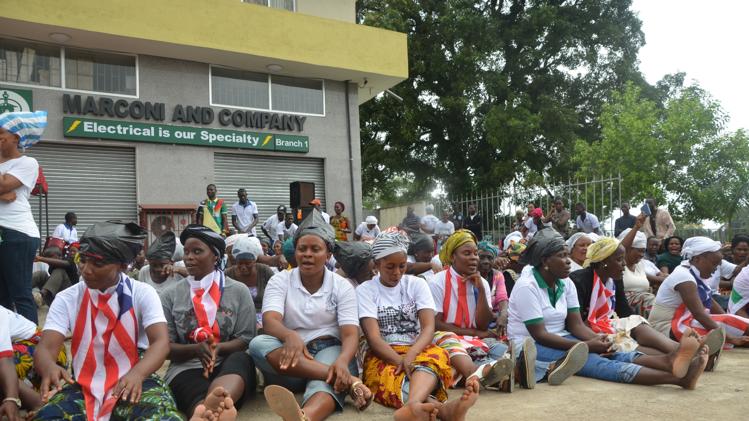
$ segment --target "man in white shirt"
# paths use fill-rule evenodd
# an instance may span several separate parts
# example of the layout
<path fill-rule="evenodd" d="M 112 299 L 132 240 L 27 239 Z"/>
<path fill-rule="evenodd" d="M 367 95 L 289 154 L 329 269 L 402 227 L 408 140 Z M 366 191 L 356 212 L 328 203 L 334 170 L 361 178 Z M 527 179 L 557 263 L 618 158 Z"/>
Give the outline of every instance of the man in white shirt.
<path fill-rule="evenodd" d="M 600 229 L 600 224 L 598 218 L 593 214 L 586 211 L 586 206 L 582 203 L 577 203 L 575 208 L 577 215 L 576 222 L 576 226 L 577 230 L 586 233 L 586 234 L 593 233 L 600 235 L 604 235 L 603 234 Z"/>
<path fill-rule="evenodd" d="M 375 239 L 380 233 L 380 229 L 378 225 L 378 221 L 376 217 L 372 215 L 370 215 L 356 229 L 354 233 L 354 241 L 371 241 Z"/>
<path fill-rule="evenodd" d="M 443 211 L 442 215 L 442 219 L 436 223 L 434 229 L 434 233 L 438 238 L 438 240 L 444 240 L 455 232 L 455 227 L 452 221 L 449 220 L 449 215 L 447 211 Z"/>
<path fill-rule="evenodd" d="M 250 236 L 256 236 L 256 231 L 255 227 L 258 220 L 258 210 L 255 202 L 249 201 L 246 190 L 247 189 L 241 188 L 237 191 L 238 201 L 232 205 L 231 212 L 232 224 L 238 233 L 246 233 Z"/>
<path fill-rule="evenodd" d="M 52 235 L 53 238 L 61 239 L 68 245 L 78 241 L 77 231 L 75 227 L 77 224 L 77 217 L 75 213 L 71 212 L 67 212 L 65 215 L 65 221 L 63 224 L 59 224 L 55 229 Z"/>
<path fill-rule="evenodd" d="M 427 205 L 425 209 L 426 214 L 421 219 L 421 229 L 424 233 L 429 234 L 435 234 L 435 227 L 439 220 L 434 214 L 434 205 Z"/>
<path fill-rule="evenodd" d="M 298 226 L 293 222 L 293 213 L 287 213 L 285 216 L 285 220 L 277 224 L 276 231 L 277 235 L 277 239 L 282 242 L 289 238 L 293 238 L 297 230 Z"/>
<path fill-rule="evenodd" d="M 277 228 L 278 224 L 284 221 L 287 210 L 284 205 L 279 205 L 277 208 L 277 212 L 266 220 L 261 227 L 261 229 L 265 235 L 269 238 L 272 244 L 278 239 Z"/>

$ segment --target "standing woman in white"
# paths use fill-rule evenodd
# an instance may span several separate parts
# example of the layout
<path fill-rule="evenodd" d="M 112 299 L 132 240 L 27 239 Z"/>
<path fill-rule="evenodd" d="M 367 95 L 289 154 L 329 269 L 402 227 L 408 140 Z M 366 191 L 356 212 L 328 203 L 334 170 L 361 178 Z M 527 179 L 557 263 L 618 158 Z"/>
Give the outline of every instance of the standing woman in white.
<path fill-rule="evenodd" d="M 43 111 L 38 112 L 10 113 L 0 114 L 0 305 L 13 310 L 34 323 L 38 322 L 36 307 L 33 300 L 31 276 L 34 257 L 40 245 L 40 234 L 32 214 L 29 202 L 30 194 L 37 181 L 39 166 L 36 160 L 23 154 L 24 150 L 39 141 L 47 122 L 47 113 Z"/>

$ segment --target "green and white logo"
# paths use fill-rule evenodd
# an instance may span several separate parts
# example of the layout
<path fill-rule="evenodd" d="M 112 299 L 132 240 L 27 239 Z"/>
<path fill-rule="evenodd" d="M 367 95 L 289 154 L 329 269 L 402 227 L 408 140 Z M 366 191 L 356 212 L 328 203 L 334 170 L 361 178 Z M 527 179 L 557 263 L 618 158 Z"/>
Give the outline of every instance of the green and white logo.
<path fill-rule="evenodd" d="M 0 114 L 7 112 L 29 112 L 33 111 L 32 91 L 28 90 L 15 89 L 11 89 L 0 87 Z"/>

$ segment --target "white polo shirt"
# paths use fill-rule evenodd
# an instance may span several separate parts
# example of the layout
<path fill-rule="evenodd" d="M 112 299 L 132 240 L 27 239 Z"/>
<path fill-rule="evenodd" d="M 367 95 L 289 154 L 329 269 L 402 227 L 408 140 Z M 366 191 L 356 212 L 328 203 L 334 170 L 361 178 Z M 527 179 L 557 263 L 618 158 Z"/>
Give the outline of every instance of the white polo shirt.
<path fill-rule="evenodd" d="M 232 205 L 231 210 L 232 215 L 237 217 L 237 221 L 240 229 L 243 232 L 251 233 L 254 237 L 256 234 L 255 226 L 249 231 L 247 230 L 255 220 L 255 216 L 259 213 L 255 202 L 249 201 L 245 207 L 238 201 Z"/>
<path fill-rule="evenodd" d="M 351 283 L 344 278 L 326 269 L 322 287 L 311 295 L 302 284 L 298 267 L 291 270 L 279 272 L 269 280 L 264 293 L 262 312 L 276 311 L 283 316 L 283 323 L 286 328 L 296 331 L 306 343 L 320 337 L 331 336 L 340 339 L 340 327 L 346 325 L 359 326 L 357 300 L 355 291 Z"/>
<path fill-rule="evenodd" d="M 276 232 L 278 236 L 283 236 L 283 241 L 289 238 L 293 238 L 298 228 L 297 224 L 292 223 L 292 225 L 286 228 L 285 221 L 283 221 L 278 224 L 277 223 Z"/>
<path fill-rule="evenodd" d="M 543 322 L 547 332 L 563 336 L 568 334 L 565 328 L 567 314 L 572 311 L 579 312 L 579 304 L 575 284 L 568 278 L 557 280 L 555 293 L 554 297 L 550 297 L 550 291 L 542 278 L 534 276 L 534 268 L 526 265 L 511 292 L 509 303 L 508 336 L 514 347 L 520 346 L 525 338 L 531 336 L 526 326 Z"/>

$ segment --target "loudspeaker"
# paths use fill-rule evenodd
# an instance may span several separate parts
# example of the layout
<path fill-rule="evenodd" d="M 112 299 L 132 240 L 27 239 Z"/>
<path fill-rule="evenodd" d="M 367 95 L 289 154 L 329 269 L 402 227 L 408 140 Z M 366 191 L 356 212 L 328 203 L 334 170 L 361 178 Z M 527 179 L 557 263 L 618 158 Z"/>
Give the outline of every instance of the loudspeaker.
<path fill-rule="evenodd" d="M 311 182 L 298 181 L 290 183 L 290 207 L 296 209 L 309 206 L 309 202 L 315 199 L 315 184 Z"/>

